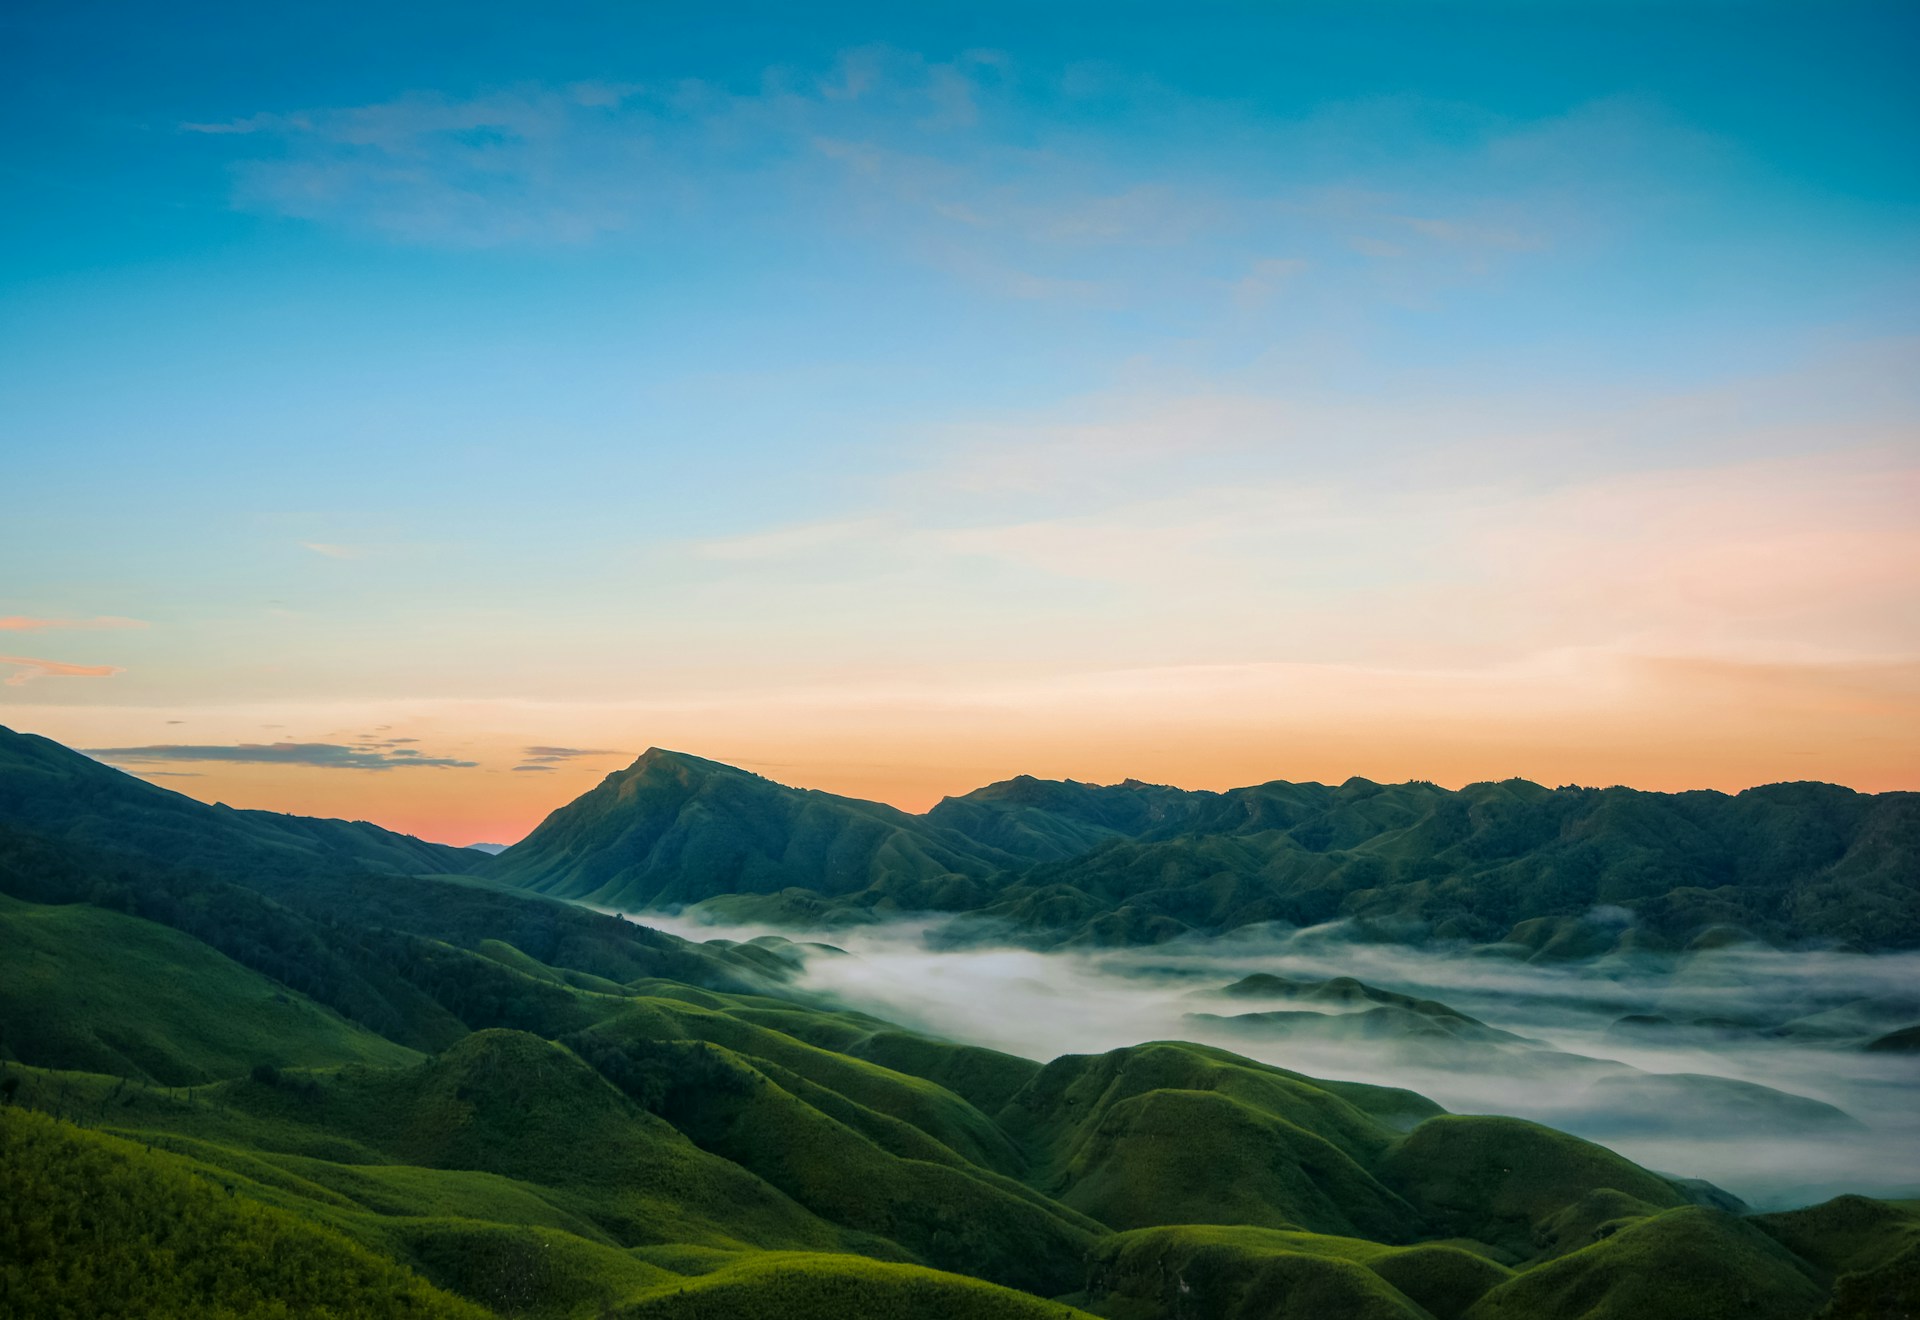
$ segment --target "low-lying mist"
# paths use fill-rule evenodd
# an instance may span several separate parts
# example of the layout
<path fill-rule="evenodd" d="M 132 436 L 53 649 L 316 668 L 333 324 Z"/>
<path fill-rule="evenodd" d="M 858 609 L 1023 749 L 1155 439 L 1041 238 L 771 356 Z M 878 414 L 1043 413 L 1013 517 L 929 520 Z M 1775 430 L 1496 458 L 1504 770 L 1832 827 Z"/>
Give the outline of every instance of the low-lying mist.
<path fill-rule="evenodd" d="M 1860 955 L 1731 947 L 1676 956 L 1645 954 L 1573 964 L 1535 964 L 1486 954 L 1355 942 L 1342 927 L 1246 931 L 1137 949 L 1051 952 L 976 943 L 953 948 L 937 919 L 779 935 L 837 947 L 806 956 L 793 989 L 924 1032 L 1042 1060 L 1169 1038 L 1207 1043 L 1312 1076 L 1408 1087 L 1457 1112 L 1503 1114 L 1537 1120 L 1605 1144 L 1655 1170 L 1710 1180 L 1759 1208 L 1781 1208 L 1848 1192 L 1897 1197 L 1920 1196 L 1920 1054 L 1865 1045 L 1920 1018 L 1920 954 Z M 626 915 L 691 939 L 748 939 L 768 933 L 652 914 Z"/>

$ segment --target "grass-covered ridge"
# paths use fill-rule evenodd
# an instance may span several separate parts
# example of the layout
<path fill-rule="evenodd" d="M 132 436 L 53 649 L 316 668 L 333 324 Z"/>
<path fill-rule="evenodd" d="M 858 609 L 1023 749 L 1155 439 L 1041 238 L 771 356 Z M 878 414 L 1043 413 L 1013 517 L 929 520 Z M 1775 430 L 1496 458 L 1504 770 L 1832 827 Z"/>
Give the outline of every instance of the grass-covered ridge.
<path fill-rule="evenodd" d="M 484 873 L 521 887 L 636 910 L 694 905 L 729 921 L 816 926 L 909 910 L 965 914 L 1043 944 L 1137 944 L 1273 921 L 1304 927 L 1343 918 L 1401 937 L 1509 944 L 1552 959 L 1594 956 L 1617 946 L 1622 925 L 1585 919 L 1596 907 L 1630 914 L 1635 947 L 1674 947 L 1735 932 L 1782 943 L 1822 940 L 1873 949 L 1920 947 L 1920 794 L 1863 794 L 1821 783 L 1776 784 L 1739 793 L 1652 793 L 1623 788 L 1548 788 L 1518 780 L 1447 790 L 1428 783 L 1269 783 L 1214 794 L 1130 782 L 1107 786 L 1019 778 L 944 801 L 920 817 L 868 802 L 786 787 L 734 767 L 656 748 L 551 816 L 527 839 L 485 865 Z"/>
<path fill-rule="evenodd" d="M 0 1111 L 0 1315 L 47 1317 L 98 1315 L 217 1318 L 270 1315 L 345 1320 L 349 1317 L 481 1320 L 484 1309 L 429 1286 L 405 1268 L 313 1221 L 235 1194 L 187 1161 L 16 1108 Z"/>
<path fill-rule="evenodd" d="M 244 1074 L 253 1066 L 317 1066 L 354 1062 L 392 1065 L 406 1062 L 414 1053 L 353 1023 L 176 930 L 87 904 L 34 905 L 0 895 L 0 1039 L 0 1048 L 60 1068 L 120 1075 L 170 1086 L 183 1086 Z"/>

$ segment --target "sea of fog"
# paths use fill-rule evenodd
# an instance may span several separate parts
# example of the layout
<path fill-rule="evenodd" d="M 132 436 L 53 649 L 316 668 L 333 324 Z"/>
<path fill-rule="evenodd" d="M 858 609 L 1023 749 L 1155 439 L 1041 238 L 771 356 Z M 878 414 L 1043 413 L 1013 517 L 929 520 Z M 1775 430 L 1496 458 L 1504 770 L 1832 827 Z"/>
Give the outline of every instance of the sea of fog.
<path fill-rule="evenodd" d="M 1505 1114 L 1539 1121 L 1605 1144 L 1649 1168 L 1708 1180 L 1762 1209 L 1804 1204 L 1848 1191 L 1888 1197 L 1920 1197 L 1920 1056 L 1861 1050 L 1866 1037 L 1920 1020 L 1920 954 L 1787 953 L 1750 947 L 1546 965 L 1470 953 L 1355 942 L 1338 926 L 1299 931 L 1252 930 L 1137 949 L 1041 952 L 1019 947 L 948 947 L 937 921 L 919 920 L 807 933 L 784 929 L 777 934 L 843 949 L 807 957 L 795 990 L 923 1032 L 1040 1060 L 1166 1039 L 1199 1041 L 1309 1075 L 1411 1088 L 1458 1113 Z M 1526 1040 L 1492 1047 L 1425 1041 L 1296 1039 L 1193 1016 L 1323 1006 L 1224 997 L 1219 989 L 1254 972 L 1315 980 L 1344 975 L 1386 990 L 1433 1000 Z M 650 914 L 622 914 L 690 939 L 748 939 L 767 932 Z M 1712 1080 L 1750 1083 L 1836 1106 L 1846 1117 L 1756 1094 Z M 1708 1027 L 1615 1025 L 1635 1015 L 1682 1023 L 1709 1018 Z M 1648 1084 L 1631 1070 L 1688 1077 Z"/>

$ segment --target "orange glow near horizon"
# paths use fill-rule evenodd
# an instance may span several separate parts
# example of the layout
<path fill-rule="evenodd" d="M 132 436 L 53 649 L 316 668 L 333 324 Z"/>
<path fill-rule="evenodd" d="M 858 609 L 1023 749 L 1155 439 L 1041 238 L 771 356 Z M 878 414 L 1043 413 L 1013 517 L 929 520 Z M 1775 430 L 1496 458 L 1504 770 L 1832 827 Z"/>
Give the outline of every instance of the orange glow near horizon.
<path fill-rule="evenodd" d="M 1920 788 L 1920 670 L 1902 665 L 1805 666 L 1563 655 L 1526 667 L 1485 672 L 1421 673 L 1314 666 L 1195 667 L 1088 674 L 946 690 L 901 686 L 742 695 L 671 709 L 451 702 L 411 721 L 369 709 L 364 722 L 389 724 L 432 754 L 476 762 L 472 768 L 353 770 L 294 765 L 190 763 L 125 765 L 191 797 L 243 807 L 362 819 L 443 843 L 512 842 L 648 746 L 662 746 L 739 766 L 789 785 L 888 802 L 909 812 L 1017 773 L 1107 783 L 1129 778 L 1215 790 L 1271 780 L 1428 779 L 1448 786 L 1517 776 L 1543 783 L 1734 791 L 1781 780 L 1827 780 L 1871 792 Z M 32 730 L 78 746 L 125 745 L 126 714 L 47 710 Z M 524 771 L 528 747 L 559 743 L 593 751 Z"/>

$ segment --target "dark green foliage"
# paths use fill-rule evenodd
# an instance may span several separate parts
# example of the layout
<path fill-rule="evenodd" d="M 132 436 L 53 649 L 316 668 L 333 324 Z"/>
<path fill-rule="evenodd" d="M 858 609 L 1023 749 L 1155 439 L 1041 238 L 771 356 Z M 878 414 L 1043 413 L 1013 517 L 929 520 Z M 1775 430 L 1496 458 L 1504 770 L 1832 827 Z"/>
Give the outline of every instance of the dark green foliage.
<path fill-rule="evenodd" d="M 807 1047 L 773 1032 L 679 1006 L 656 1004 L 611 1021 L 575 1040 L 580 1054 L 708 1151 L 749 1170 L 823 1218 L 857 1232 L 897 1243 L 925 1262 L 1045 1294 L 1073 1288 L 1093 1225 L 1001 1173 L 959 1155 L 958 1147 L 990 1160 L 997 1131 L 965 1103 L 929 1083 Z"/>
<path fill-rule="evenodd" d="M 1778 784 L 1735 795 L 1544 787 L 1515 779 L 1449 791 L 1424 783 L 1265 784 L 1218 794 L 1127 783 L 1110 787 L 1019 778 L 943 802 L 920 818 L 881 805 L 783 787 L 749 773 L 681 754 L 652 751 L 549 819 L 488 867 L 488 874 L 530 889 L 635 908 L 692 904 L 729 919 L 812 926 L 906 910 L 973 914 L 988 935 L 1012 926 L 1036 943 L 1139 944 L 1270 921 L 1305 926 L 1348 917 L 1367 936 L 1512 943 L 1537 958 L 1586 958 L 1622 945 L 1682 947 L 1706 934 L 1887 948 L 1920 946 L 1920 794 L 1865 795 L 1825 784 Z"/>
<path fill-rule="evenodd" d="M 0 820 L 82 847 L 218 871 L 305 874 L 367 869 L 399 874 L 472 872 L 485 860 L 485 855 L 397 834 L 366 823 L 301 817 L 207 805 L 93 761 L 50 740 L 0 727 Z"/>
<path fill-rule="evenodd" d="M 762 895 L 797 886 L 825 895 L 846 894 L 905 881 L 926 882 L 985 876 L 996 868 L 990 852 L 884 805 L 814 791 L 787 789 L 748 772 L 679 753 L 653 749 L 559 812 L 489 866 L 485 873 L 541 892 L 638 909 L 698 901 L 724 892 Z"/>
<path fill-rule="evenodd" d="M 1482 1024 L 1438 1001 L 1420 999 L 1366 984 L 1352 977 L 1340 976 L 1316 981 L 1259 973 L 1245 977 L 1222 988 L 1221 994 L 1232 998 L 1255 999 L 1284 999 L 1349 1011 L 1376 1006 L 1395 1007 L 1430 1018 Z"/>
<path fill-rule="evenodd" d="M 25 903 L 0 895 L 0 1025 L 0 1054 L 45 1067 L 108 1073 L 170 1085 L 185 1085 L 244 1075 L 254 1064 L 315 1066 L 353 1062 L 401 1064 L 416 1056 L 225 957 L 200 941 L 164 926 L 82 904 L 55 906 Z"/>
<path fill-rule="evenodd" d="M 788 1254 L 760 1256 L 677 1286 L 665 1287 L 614 1314 L 625 1320 L 888 1320 L 1092 1320 L 1083 1311 L 969 1278 L 907 1265 L 885 1264 L 856 1257 Z"/>
<path fill-rule="evenodd" d="M 640 1292 L 678 1279 L 667 1271 L 635 1259 L 631 1254 L 548 1227 L 491 1224 L 459 1219 L 410 1219 L 396 1230 L 398 1253 L 437 1286 L 473 1300 L 496 1312 L 512 1317 L 596 1316 Z"/>
<path fill-rule="evenodd" d="M 416 1317 L 484 1317 L 479 1307 L 437 1291 L 398 1266 L 322 1226 L 233 1194 L 231 1187 L 199 1175 L 184 1161 L 18 1109 L 0 1110 L 0 1303 L 0 1314 L 48 1320 L 101 1316 L 224 1320 L 228 1317 Z"/>
<path fill-rule="evenodd" d="M 1822 1320 L 1873 1320 L 1920 1315 L 1920 1214 L 1913 1205 L 1898 1206 L 1857 1196 L 1845 1196 L 1802 1210 L 1754 1217 L 1752 1224 L 1833 1280 L 1831 1306 L 1821 1313 Z"/>
<path fill-rule="evenodd" d="M 1459 1320 L 1481 1296 L 1513 1276 L 1513 1272 L 1476 1252 L 1436 1242 L 1382 1253 L 1367 1259 L 1367 1266 L 1410 1300 L 1440 1320 Z"/>
<path fill-rule="evenodd" d="M 771 993 L 810 952 L 774 938 L 704 947 L 483 881 L 337 870 L 194 869 L 0 825 L 0 1047 L 16 1057 L 0 1074 L 0 1314 L 276 1316 L 493 1314 L 532 1317 L 1080 1316 L 1065 1300 L 1112 1320 L 1341 1316 L 1401 1320 L 1754 1315 L 1769 1320 L 1901 1315 L 1920 1280 L 1920 1232 L 1911 1208 L 1847 1197 L 1807 1211 L 1742 1219 L 1731 1199 L 1651 1173 L 1601 1148 L 1527 1122 L 1447 1116 L 1410 1091 L 1313 1079 L 1206 1047 L 1167 1041 L 1040 1065 Z M 1008 791 L 1003 847 L 1037 857 L 1076 838 L 1165 829 L 1243 810 L 1246 824 L 1332 849 L 1370 847 L 1396 829 L 1397 800 L 1375 786 L 1343 785 L 1340 811 L 1314 814 L 1311 794 L 1197 795 L 1034 783 Z M 936 853 L 855 822 L 831 799 L 790 818 L 781 857 L 851 857 L 854 871 Z M 1239 992 L 1398 1017 L 1458 1034 L 1481 1026 L 1451 1010 L 1344 980 L 1286 984 L 1253 977 Z M 1463 856 L 1537 844 L 1546 790 L 1506 784 L 1481 820 L 1443 803 L 1433 812 Z M 1080 910 L 1086 930 L 1132 939 L 1185 908 L 1169 897 Z M 1786 870 L 1832 850 L 1833 835 L 1754 825 L 1782 837 Z M 682 803 L 680 843 L 710 805 L 778 789 L 763 782 Z M 1543 918 L 1541 948 L 1586 937 Z M 978 803 L 945 814 L 980 822 L 1003 807 Z M 1214 835 L 1253 858 L 1253 837 Z M 764 837 L 734 858 L 771 857 Z M 101 1131 L 55 1126 L 49 1112 Z"/>
<path fill-rule="evenodd" d="M 1597 1320 L 1809 1320 L 1826 1296 L 1812 1269 L 1757 1228 L 1720 1210 L 1689 1206 L 1630 1222 L 1598 1243 L 1523 1272 L 1489 1292 L 1466 1313 L 1466 1320 L 1537 1320 L 1541 1317 L 1563 1316 Z"/>
<path fill-rule="evenodd" d="M 1396 1137 L 1389 1125 L 1323 1084 L 1203 1046 L 1163 1042 L 1092 1056 L 1067 1056 L 1048 1065 L 1008 1103 L 1000 1121 L 1027 1145 L 1040 1187 L 1113 1228 L 1128 1228 L 1159 1223 L 1246 1223 L 1403 1240 L 1415 1227 L 1412 1209 L 1366 1169 Z M 1358 1099 L 1377 1089 L 1354 1086 L 1347 1091 Z"/>
<path fill-rule="evenodd" d="M 1593 1143 L 1518 1119 L 1446 1115 L 1428 1120 L 1395 1144 L 1378 1165 L 1379 1176 L 1421 1210 L 1437 1236 L 1471 1238 L 1503 1248 L 1524 1259 L 1553 1246 L 1547 1229 L 1554 1216 L 1589 1193 L 1604 1188 L 1659 1210 L 1682 1205 L 1687 1198 L 1668 1181 Z"/>
<path fill-rule="evenodd" d="M 1101 1241 L 1090 1264 L 1087 1305 L 1119 1319 L 1168 1316 L 1188 1320 L 1314 1320 L 1336 1316 L 1346 1320 L 1425 1320 L 1430 1313 L 1388 1279 L 1384 1265 L 1405 1254 L 1410 1266 L 1397 1272 L 1427 1286 L 1436 1260 L 1447 1260 L 1439 1269 L 1459 1277 L 1451 1258 L 1466 1255 L 1449 1248 L 1426 1248 L 1403 1254 L 1363 1240 L 1255 1228 L 1178 1226 L 1122 1233 Z M 1487 1262 L 1479 1262 L 1497 1280 L 1509 1273 Z"/>
<path fill-rule="evenodd" d="M 197 872 L 54 841 L 0 824 L 0 892 L 46 904 L 89 903 L 173 928 L 390 1039 L 415 1048 L 437 1049 L 459 1037 L 462 1025 L 401 976 L 392 965 L 393 939 L 383 932 L 313 918 L 248 887 Z"/>

